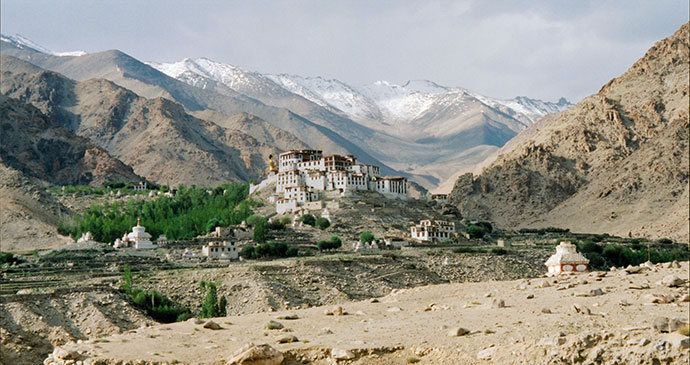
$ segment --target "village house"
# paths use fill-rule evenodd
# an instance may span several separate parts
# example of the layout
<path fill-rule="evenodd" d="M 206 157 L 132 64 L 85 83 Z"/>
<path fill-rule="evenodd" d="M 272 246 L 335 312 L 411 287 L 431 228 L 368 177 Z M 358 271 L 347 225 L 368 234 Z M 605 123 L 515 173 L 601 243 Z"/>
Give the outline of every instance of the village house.
<path fill-rule="evenodd" d="M 456 234 L 454 222 L 450 222 L 439 220 L 428 219 L 420 221 L 420 223 L 411 227 L 411 238 L 419 242 L 429 242 L 427 243 L 441 242 L 447 239 L 455 238 Z"/>
<path fill-rule="evenodd" d="M 578 253 L 575 245 L 567 241 L 562 241 L 556 248 L 556 253 L 547 260 L 545 264 L 548 268 L 548 275 L 557 275 L 563 273 L 578 273 L 587 272 L 588 268 L 589 260 L 579 253 Z"/>
<path fill-rule="evenodd" d="M 224 242 L 210 242 L 209 244 L 202 246 L 202 256 L 206 257 L 210 260 L 237 260 L 239 257 L 239 252 L 238 247 L 236 242 L 222 241 Z"/>
<path fill-rule="evenodd" d="M 448 194 L 430 194 L 430 199 L 437 202 L 442 203 L 447 203 L 449 199 L 448 196 Z"/>
<path fill-rule="evenodd" d="M 250 189 L 256 189 L 264 185 L 267 180 L 276 179 L 276 193 L 283 197 L 276 200 L 276 208 L 278 215 L 288 212 L 293 213 L 301 207 L 309 209 L 320 209 L 323 205 L 314 203 L 320 200 L 319 191 L 337 191 L 343 194 L 353 191 L 375 191 L 392 198 L 406 198 L 408 187 L 406 177 L 379 177 L 380 170 L 378 166 L 358 163 L 353 155 L 332 155 L 324 156 L 320 150 L 291 150 L 280 154 L 277 166 L 277 176 L 273 169 L 267 173 L 268 179 L 258 185 L 252 185 Z"/>

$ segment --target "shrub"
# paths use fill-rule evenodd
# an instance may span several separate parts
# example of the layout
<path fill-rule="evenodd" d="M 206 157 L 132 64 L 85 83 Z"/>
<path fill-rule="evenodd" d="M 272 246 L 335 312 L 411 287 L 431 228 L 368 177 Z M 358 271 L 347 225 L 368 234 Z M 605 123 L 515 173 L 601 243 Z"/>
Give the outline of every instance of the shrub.
<path fill-rule="evenodd" d="M 285 225 L 278 221 L 274 221 L 268 224 L 268 228 L 271 230 L 283 230 L 285 227 Z"/>
<path fill-rule="evenodd" d="M 661 244 L 671 244 L 674 242 L 671 239 L 667 238 L 662 238 L 657 241 L 657 242 Z"/>
<path fill-rule="evenodd" d="M 0 264 L 11 264 L 15 262 L 18 262 L 19 260 L 13 253 L 9 252 L 0 252 Z"/>
<path fill-rule="evenodd" d="M 374 235 L 370 232 L 366 231 L 360 234 L 360 242 L 365 243 L 370 243 L 375 240 L 375 239 Z"/>
<path fill-rule="evenodd" d="M 507 254 L 507 251 L 505 249 L 498 247 L 492 247 L 490 250 L 491 253 L 497 255 L 503 255 Z"/>
<path fill-rule="evenodd" d="M 265 218 L 259 215 L 255 214 L 252 215 L 246 218 L 246 224 L 250 226 L 253 226 L 260 221 L 265 219 Z"/>
<path fill-rule="evenodd" d="M 315 255 L 313 251 L 314 250 L 308 249 L 307 249 L 302 252 L 302 256 L 313 256 Z"/>
<path fill-rule="evenodd" d="M 301 222 L 308 225 L 313 226 L 316 224 L 316 219 L 313 215 L 309 214 L 305 214 L 300 217 L 300 222 Z"/>
<path fill-rule="evenodd" d="M 340 248 L 342 246 L 342 242 L 340 238 L 336 236 L 332 236 L 329 241 L 325 241 L 325 240 L 317 242 L 317 246 L 319 250 L 323 251 Z"/>
<path fill-rule="evenodd" d="M 207 222 L 205 227 L 207 233 L 214 231 L 216 227 L 220 226 L 224 226 L 226 225 L 223 221 L 216 217 L 213 217 Z"/>
<path fill-rule="evenodd" d="M 262 243 L 266 241 L 268 230 L 268 223 L 266 219 L 262 218 L 256 222 L 254 226 L 253 233 L 253 240 L 258 243 Z"/>
<path fill-rule="evenodd" d="M 299 252 L 297 248 L 295 247 L 289 247 L 286 252 L 285 255 L 287 257 L 297 257 L 299 254 Z"/>
<path fill-rule="evenodd" d="M 599 254 L 603 253 L 603 247 L 599 245 L 593 241 L 589 240 L 584 240 L 586 241 L 583 241 L 577 245 L 577 249 L 582 253 L 589 252 L 593 252 Z"/>
<path fill-rule="evenodd" d="M 291 224 L 292 220 L 288 217 L 283 217 L 280 221 L 280 222 L 283 226 L 287 226 Z"/>
<path fill-rule="evenodd" d="M 321 229 L 323 230 L 329 227 L 330 226 L 330 222 L 328 219 L 321 217 L 316 220 L 316 226 Z"/>
<path fill-rule="evenodd" d="M 484 228 L 485 232 L 487 233 L 491 233 L 493 230 L 493 228 L 490 222 L 480 221 L 482 222 L 477 222 L 476 225 L 481 227 Z"/>
<path fill-rule="evenodd" d="M 241 250 L 239 254 L 242 258 L 247 259 L 252 259 L 256 258 L 256 251 L 254 246 L 250 245 L 245 245 Z"/>
<path fill-rule="evenodd" d="M 124 285 L 121 288 L 127 295 L 129 299 L 134 305 L 143 310 L 150 316 L 159 322 L 168 323 L 185 320 L 192 316 L 188 308 L 180 306 L 174 303 L 163 294 L 155 290 L 145 291 L 133 286 L 132 282 L 131 269 L 127 265 L 123 274 Z"/>
<path fill-rule="evenodd" d="M 466 231 L 472 239 L 479 238 L 483 238 L 486 232 L 485 228 L 481 226 L 474 225 L 470 225 L 466 230 Z"/>
<path fill-rule="evenodd" d="M 605 267 L 605 261 L 603 257 L 599 253 L 589 251 L 591 252 L 583 252 L 583 256 L 585 256 L 588 260 L 589 258 L 589 267 L 592 269 L 604 269 Z"/>

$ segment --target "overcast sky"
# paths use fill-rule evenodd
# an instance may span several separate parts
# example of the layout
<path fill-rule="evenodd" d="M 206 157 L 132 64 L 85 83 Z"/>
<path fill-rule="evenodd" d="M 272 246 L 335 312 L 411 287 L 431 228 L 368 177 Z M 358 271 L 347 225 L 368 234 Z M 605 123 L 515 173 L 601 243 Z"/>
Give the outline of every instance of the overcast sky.
<path fill-rule="evenodd" d="M 371 1 L 190 1 L 1 0 L 1 30 L 4 35 L 20 34 L 49 49 L 56 51 L 83 50 L 89 52 L 118 49 L 144 61 L 170 62 L 185 58 L 204 57 L 265 73 L 288 73 L 338 79 L 354 86 L 384 80 L 399 84 L 411 79 L 428 79 L 447 86 L 460 86 L 492 97 L 507 98 L 523 95 L 552 101 L 564 96 L 574 102 L 596 91 L 610 79 L 622 73 L 655 42 L 671 34 L 688 21 L 688 0 L 550 1 Z"/>

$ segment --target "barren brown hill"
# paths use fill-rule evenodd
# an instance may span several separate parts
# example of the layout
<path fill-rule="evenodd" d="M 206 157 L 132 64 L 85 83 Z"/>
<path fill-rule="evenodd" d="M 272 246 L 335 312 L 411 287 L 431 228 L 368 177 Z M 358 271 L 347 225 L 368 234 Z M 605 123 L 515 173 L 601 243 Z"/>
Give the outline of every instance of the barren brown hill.
<path fill-rule="evenodd" d="M 212 185 L 235 180 L 259 179 L 266 167 L 266 155 L 279 153 L 279 149 L 238 130 L 225 128 L 211 122 L 196 118 L 186 113 L 181 105 L 163 98 L 146 99 L 109 81 L 98 79 L 76 82 L 54 72 L 32 68 L 24 61 L 3 55 L 3 76 L 1 90 L 5 95 L 36 106 L 49 117 L 99 145 L 132 167 L 137 174 L 157 183 Z"/>
<path fill-rule="evenodd" d="M 0 136 L 0 158 L 6 165 L 49 183 L 67 185 L 65 184 L 100 185 L 107 181 L 136 182 L 143 180 L 131 170 L 131 168 L 112 156 L 105 150 L 96 146 L 87 139 L 76 135 L 70 130 L 44 115 L 36 108 L 0 94 L 0 117 L 2 132 Z"/>
<path fill-rule="evenodd" d="M 589 96 L 572 108 L 528 131 L 531 135 L 501 155 L 479 175 L 465 174 L 458 179 L 450 197 L 465 216 L 489 219 L 504 227 L 541 226 L 559 226 L 581 231 L 670 238 L 688 242 L 688 85 L 690 54 L 687 23 L 673 35 L 657 43 L 623 75 L 610 81 L 596 94 Z"/>
<path fill-rule="evenodd" d="M 58 234 L 57 229 L 59 219 L 68 209 L 58 202 L 55 198 L 48 194 L 28 177 L 19 171 L 7 166 L 0 160 L 0 251 L 26 251 L 37 249 L 57 247 L 68 243 L 72 241 Z"/>

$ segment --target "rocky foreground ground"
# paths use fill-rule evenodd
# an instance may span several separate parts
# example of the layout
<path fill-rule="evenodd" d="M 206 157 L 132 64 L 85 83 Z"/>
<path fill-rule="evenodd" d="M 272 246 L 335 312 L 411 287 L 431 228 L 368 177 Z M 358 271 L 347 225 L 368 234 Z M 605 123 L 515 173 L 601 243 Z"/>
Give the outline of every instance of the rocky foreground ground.
<path fill-rule="evenodd" d="M 395 290 L 380 298 L 346 303 L 341 305 L 258 313 L 205 320 L 192 319 L 181 323 L 143 327 L 120 334 L 56 347 L 44 364 L 299 364 L 400 364 L 417 362 L 430 364 L 521 363 L 528 364 L 583 363 L 627 364 L 632 363 L 684 364 L 688 362 L 689 337 L 680 333 L 688 320 L 688 262 L 645 266 L 561 277 L 437 285 Z"/>

